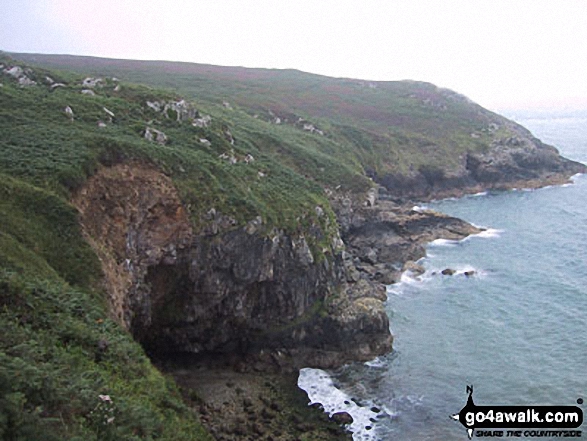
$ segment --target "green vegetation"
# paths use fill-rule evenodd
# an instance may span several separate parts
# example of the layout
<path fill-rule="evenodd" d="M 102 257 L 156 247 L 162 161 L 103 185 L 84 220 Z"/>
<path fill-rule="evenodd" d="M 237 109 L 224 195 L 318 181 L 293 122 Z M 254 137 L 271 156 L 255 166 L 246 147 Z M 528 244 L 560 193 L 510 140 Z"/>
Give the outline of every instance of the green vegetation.
<path fill-rule="evenodd" d="M 493 140 L 514 135 L 510 123 L 502 117 L 484 109 L 458 94 L 427 83 L 412 81 L 377 82 L 349 79 L 337 79 L 290 70 L 247 69 L 172 62 L 113 60 L 85 57 L 21 54 L 23 59 L 46 66 L 76 70 L 81 73 L 117 77 L 156 87 L 164 87 L 196 102 L 198 106 L 211 106 L 224 110 L 221 103 L 228 102 L 235 110 L 222 112 L 227 120 L 236 123 L 230 129 L 242 136 L 241 129 L 251 136 L 265 139 L 268 130 L 277 144 L 271 152 L 279 155 L 279 163 L 285 161 L 295 169 L 332 186 L 340 185 L 339 175 L 344 171 L 347 177 L 342 183 L 354 187 L 360 180 L 353 173 L 383 176 L 389 173 L 407 173 L 424 165 L 433 165 L 448 172 L 455 168 L 462 153 L 487 149 Z M 306 133 L 307 137 L 297 137 L 290 131 L 304 132 L 300 118 L 324 132 L 324 136 Z M 255 117 L 261 122 L 273 122 L 279 117 L 281 124 L 259 125 L 241 115 Z M 312 155 L 315 167 L 307 170 L 308 154 Z M 283 139 L 292 141 L 283 145 Z M 322 168 L 332 175 L 325 175 Z"/>
<path fill-rule="evenodd" d="M 136 440 L 141 439 L 178 440 L 211 439 L 194 419 L 182 401 L 172 381 L 165 378 L 152 366 L 138 344 L 116 324 L 107 318 L 105 307 L 84 289 L 72 287 L 63 282 L 40 279 L 17 272 L 1 271 L 0 276 L 0 401 L 0 440 Z M 111 412 L 103 408 L 105 396 L 109 397 Z"/>
<path fill-rule="evenodd" d="M 325 190 L 362 194 L 374 183 L 367 177 L 418 170 L 433 177 L 455 166 L 461 153 L 487 147 L 496 135 L 507 136 L 508 130 L 500 118 L 454 94 L 423 83 L 370 83 L 356 80 L 334 79 L 292 71 L 231 69 L 180 63 L 110 61 L 89 58 L 18 56 L 37 66 L 31 68 L 0 53 L 0 314 L 0 438 L 8 440 L 65 439 L 89 440 L 176 439 L 210 439 L 184 404 L 173 383 L 158 372 L 132 337 L 108 318 L 99 261 L 83 237 L 74 208 L 69 203 L 74 193 L 101 167 L 127 161 L 149 163 L 171 177 L 197 231 L 207 226 L 212 209 L 235 220 L 235 229 L 261 215 L 267 234 L 274 228 L 305 235 L 317 263 L 328 257 L 327 251 L 338 228 Z M 183 119 L 180 107 L 166 106 L 184 99 L 194 103 L 184 108 L 198 118 L 211 117 L 197 126 Z M 34 85 L 20 86 L 18 76 L 3 71 L 17 65 Z M 165 141 L 145 140 L 146 129 L 165 133 Z M 84 78 L 91 74 L 103 80 L 92 86 L 84 85 Z M 311 313 L 322 314 L 324 305 L 317 303 Z"/>
<path fill-rule="evenodd" d="M 119 154 L 114 143 L 99 143 L 100 132 L 93 129 L 105 100 L 83 104 L 74 90 L 65 94 L 60 91 L 48 92 L 46 88 L 21 89 L 3 77 L 0 92 L 0 131 L 3 135 L 0 146 L 0 330 L 0 439 L 7 440 L 178 440 L 211 439 L 184 404 L 173 382 L 157 371 L 132 337 L 109 318 L 105 298 L 99 287 L 101 273 L 99 261 L 82 236 L 75 209 L 67 201 L 70 194 L 99 164 Z M 66 104 L 79 109 L 78 119 L 72 124 L 63 112 Z M 123 115 L 126 102 L 108 99 L 107 105 Z M 118 146 L 125 144 L 124 139 L 133 137 L 122 129 Z M 129 147 L 129 154 L 147 154 Z"/>

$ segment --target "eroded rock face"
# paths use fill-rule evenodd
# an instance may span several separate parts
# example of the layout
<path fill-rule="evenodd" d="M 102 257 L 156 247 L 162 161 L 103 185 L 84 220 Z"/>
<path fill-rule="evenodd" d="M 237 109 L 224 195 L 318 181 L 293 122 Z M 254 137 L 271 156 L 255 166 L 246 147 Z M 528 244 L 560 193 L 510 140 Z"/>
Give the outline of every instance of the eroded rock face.
<path fill-rule="evenodd" d="M 406 174 L 389 174 L 381 176 L 375 176 L 375 180 L 383 186 L 397 199 L 425 199 L 464 195 L 489 189 L 534 188 L 552 184 L 561 184 L 567 182 L 572 175 L 587 172 L 587 166 L 562 157 L 556 148 L 543 143 L 522 127 L 504 119 L 504 123 L 517 135 L 494 139 L 485 151 L 471 152 L 458 156 L 457 165 L 447 170 L 432 165 L 420 167 Z"/>
<path fill-rule="evenodd" d="M 104 168 L 88 180 L 85 186 L 77 192 L 73 200 L 80 213 L 80 219 L 87 237 L 102 262 L 111 311 L 120 323 L 132 331 L 150 325 L 153 314 L 153 298 L 144 280 L 150 267 L 163 263 L 172 265 L 178 261 L 178 252 L 189 247 L 192 236 L 192 230 L 186 213 L 180 201 L 176 190 L 169 178 L 151 168 L 136 164 L 120 164 L 112 167 Z"/>
<path fill-rule="evenodd" d="M 174 352 L 239 354 L 253 359 L 260 369 L 276 367 L 285 370 L 302 366 L 333 367 L 354 359 L 366 360 L 392 350 L 388 319 L 383 306 L 385 295 L 369 282 L 348 283 L 342 256 L 334 241 L 329 256 L 314 256 L 305 236 L 292 236 L 278 230 L 262 233 L 249 225 L 194 233 L 172 181 L 157 170 L 143 164 L 120 164 L 99 170 L 76 195 L 73 202 L 78 208 L 85 233 L 102 261 L 111 308 L 117 319 L 147 348 L 156 352 Z"/>
<path fill-rule="evenodd" d="M 404 270 L 416 270 L 421 273 L 421 268 L 416 268 L 414 262 L 425 256 L 425 245 L 435 239 L 461 240 L 469 235 L 481 232 L 481 230 L 460 219 L 429 210 L 415 210 L 408 205 L 400 205 L 381 197 L 378 191 L 369 193 L 367 203 L 344 196 L 333 197 L 332 202 L 341 226 L 341 235 L 347 246 L 346 264 L 348 268 L 347 274 L 354 280 L 366 279 L 387 284 L 396 283 Z M 388 195 L 384 190 L 383 196 Z"/>

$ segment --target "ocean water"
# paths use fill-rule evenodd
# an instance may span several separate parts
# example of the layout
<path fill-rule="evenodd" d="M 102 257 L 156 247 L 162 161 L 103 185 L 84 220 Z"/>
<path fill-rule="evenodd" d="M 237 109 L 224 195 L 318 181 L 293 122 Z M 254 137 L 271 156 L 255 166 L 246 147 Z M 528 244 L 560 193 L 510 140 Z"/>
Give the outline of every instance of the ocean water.
<path fill-rule="evenodd" d="M 466 440 L 467 435 L 463 426 L 449 418 L 466 404 L 466 385 L 474 385 L 474 398 L 477 405 L 576 405 L 579 398 L 587 399 L 587 174 L 573 177 L 574 184 L 530 191 L 524 190 L 494 192 L 426 204 L 431 208 L 456 216 L 488 229 L 485 233 L 458 242 L 438 241 L 429 245 L 427 258 L 420 261 L 428 271 L 417 279 L 405 274 L 401 283 L 389 287 L 387 307 L 395 340 L 393 353 L 367 363 L 356 363 L 334 371 L 303 369 L 298 384 L 307 391 L 312 401 L 322 403 L 328 412 L 347 411 L 356 419 L 351 428 L 355 440 Z M 587 117 L 551 117 L 519 118 L 514 117 L 543 141 L 554 145 L 567 157 L 587 163 Z M 434 275 L 446 268 L 457 269 L 455 276 Z M 463 271 L 476 271 L 472 277 L 464 276 Z"/>

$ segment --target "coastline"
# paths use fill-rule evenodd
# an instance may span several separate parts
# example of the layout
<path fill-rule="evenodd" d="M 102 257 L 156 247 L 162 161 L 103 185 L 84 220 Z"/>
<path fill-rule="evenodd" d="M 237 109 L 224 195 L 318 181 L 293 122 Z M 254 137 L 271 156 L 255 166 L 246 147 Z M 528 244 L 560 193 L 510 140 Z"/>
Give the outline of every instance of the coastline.
<path fill-rule="evenodd" d="M 371 411 L 372 403 L 360 403 L 357 399 L 335 387 L 327 392 L 329 382 L 331 385 L 333 380 L 328 371 L 312 368 L 301 370 L 297 385 L 309 394 L 312 403 L 323 405 L 327 413 L 331 414 L 342 411 L 347 411 L 357 421 L 355 428 L 362 431 L 361 437 L 352 439 L 366 440 L 377 439 L 370 437 L 371 423 L 375 423 L 380 418 L 393 417 L 394 413 L 391 409 L 384 409 L 387 416 L 379 413 L 381 409 L 373 408 L 379 412 Z M 541 183 L 537 181 L 520 181 L 502 188 L 486 189 L 476 193 L 467 192 L 459 196 L 452 196 L 436 198 L 418 202 L 411 209 L 420 212 L 427 212 L 426 202 L 437 202 L 448 199 L 457 200 L 463 198 L 485 196 L 492 192 L 523 191 L 530 191 L 555 187 L 564 187 L 574 184 L 574 180 L 585 173 L 577 173 L 569 177 L 559 176 Z M 426 242 L 425 247 L 436 244 L 441 247 L 445 242 L 449 245 L 457 244 L 475 237 L 486 238 L 498 237 L 502 230 L 477 225 L 469 223 L 474 228 L 478 228 L 479 232 L 474 232 L 459 239 L 450 239 L 438 238 Z M 410 273 L 410 269 L 404 269 L 400 274 L 399 279 L 387 287 L 398 286 L 402 283 L 413 283 L 421 274 Z M 379 366 L 383 363 L 382 359 L 395 357 L 393 352 L 363 363 L 367 365 Z M 322 384 L 317 386 L 311 380 L 322 377 Z M 439 273 L 431 273 L 430 277 L 451 277 L 444 276 Z M 463 275 L 465 270 L 458 269 L 454 276 Z M 332 400 L 339 395 L 347 395 L 345 399 Z M 330 399 L 326 399 L 326 392 L 331 395 Z M 476 274 L 482 277 L 482 272 Z"/>
<path fill-rule="evenodd" d="M 356 421 L 355 425 L 374 423 L 385 414 L 347 396 L 338 406 L 329 408 L 319 401 L 312 402 L 308 388 L 303 389 L 300 380 L 301 372 L 314 372 L 314 377 L 323 371 L 303 368 L 298 372 L 290 370 L 267 372 L 267 364 L 261 363 L 255 367 L 254 358 L 246 369 L 240 369 L 233 357 L 216 358 L 178 361 L 162 363 L 160 369 L 173 377 L 182 390 L 185 401 L 198 414 L 203 425 L 219 439 L 232 440 L 249 439 L 272 439 L 282 441 L 292 441 L 304 436 L 308 439 L 322 439 L 353 440 L 353 425 L 342 425 L 331 418 L 335 410 L 349 413 Z M 357 232 L 364 234 L 378 230 L 383 225 L 388 232 L 392 231 L 401 253 L 393 271 L 387 274 L 392 278 L 391 284 L 401 283 L 410 271 L 417 276 L 420 267 L 417 261 L 426 256 L 426 247 L 436 241 L 459 242 L 472 237 L 497 234 L 497 230 L 474 225 L 457 218 L 421 207 L 427 203 L 448 198 L 434 198 L 419 202 L 420 209 L 414 210 L 414 201 L 406 201 L 401 204 L 377 196 L 373 205 L 366 205 L 360 201 L 353 201 L 351 212 L 340 209 L 346 205 L 333 200 L 341 226 L 341 232 L 350 253 L 355 255 L 349 261 L 355 270 L 354 277 L 369 279 L 369 283 L 380 284 L 381 272 L 377 271 L 378 262 L 372 262 L 361 247 Z M 554 182 L 561 186 L 572 182 L 571 178 L 559 177 L 539 185 L 533 181 L 523 185 L 524 189 L 531 190 L 550 186 Z M 473 197 L 485 195 L 491 191 L 522 191 L 519 181 L 510 187 L 463 193 L 460 197 Z M 369 362 L 377 364 L 378 358 L 394 356 L 393 351 Z M 436 277 L 451 277 L 437 274 Z M 455 276 L 463 275 L 461 270 Z M 353 278 L 352 270 L 349 277 Z"/>

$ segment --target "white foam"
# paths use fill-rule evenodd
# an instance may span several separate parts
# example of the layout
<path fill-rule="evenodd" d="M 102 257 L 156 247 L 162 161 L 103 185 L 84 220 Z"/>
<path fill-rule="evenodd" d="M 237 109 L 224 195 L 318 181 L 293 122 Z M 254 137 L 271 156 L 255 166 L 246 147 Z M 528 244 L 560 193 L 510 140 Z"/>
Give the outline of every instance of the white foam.
<path fill-rule="evenodd" d="M 491 228 L 486 228 L 485 230 L 477 234 L 471 236 L 471 237 L 488 238 L 496 238 L 500 237 L 504 230 L 497 229 Z"/>
<path fill-rule="evenodd" d="M 387 364 L 385 360 L 380 357 L 378 357 L 373 360 L 365 362 L 364 364 L 369 367 L 376 368 L 383 368 L 387 366 Z"/>
<path fill-rule="evenodd" d="M 437 239 L 427 244 L 430 246 L 455 246 L 460 242 L 457 240 L 441 239 Z"/>
<path fill-rule="evenodd" d="M 479 192 L 471 195 L 471 197 L 478 197 L 485 196 L 489 194 L 488 191 L 482 191 L 484 192 Z"/>
<path fill-rule="evenodd" d="M 391 417 L 395 415 L 385 412 L 385 408 L 381 413 L 376 413 L 370 410 L 374 403 L 366 402 L 362 402 L 362 407 L 356 404 L 349 395 L 337 388 L 334 384 L 331 376 L 324 370 L 308 368 L 300 369 L 298 381 L 298 386 L 307 393 L 311 403 L 320 403 L 329 415 L 343 411 L 347 412 L 353 417 L 353 422 L 348 428 L 353 434 L 353 441 L 376 441 L 380 438 L 376 435 L 375 430 L 377 423 L 372 422 L 371 420 L 386 414 Z M 369 431 L 367 427 L 371 428 Z"/>
<path fill-rule="evenodd" d="M 422 280 L 411 271 L 406 271 L 401 274 L 401 275 L 399 283 L 407 284 L 408 285 L 416 283 Z"/>

